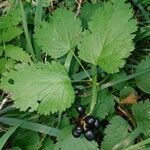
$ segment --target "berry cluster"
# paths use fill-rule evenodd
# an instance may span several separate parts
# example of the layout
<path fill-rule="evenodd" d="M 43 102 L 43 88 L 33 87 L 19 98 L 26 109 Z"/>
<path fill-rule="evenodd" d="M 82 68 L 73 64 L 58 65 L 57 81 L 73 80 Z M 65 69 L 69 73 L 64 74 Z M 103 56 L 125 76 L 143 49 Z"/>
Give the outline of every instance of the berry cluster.
<path fill-rule="evenodd" d="M 80 105 L 76 107 L 76 109 L 79 114 L 79 116 L 75 123 L 76 123 L 76 125 L 74 129 L 72 131 L 72 135 L 76 138 L 80 137 L 82 133 L 83 135 L 84 133 L 85 138 L 89 141 L 96 140 L 96 134 L 97 128 L 98 130 L 100 126 L 100 122 L 99 119 L 96 118 L 92 116 L 86 116 L 85 109 L 83 106 Z"/>

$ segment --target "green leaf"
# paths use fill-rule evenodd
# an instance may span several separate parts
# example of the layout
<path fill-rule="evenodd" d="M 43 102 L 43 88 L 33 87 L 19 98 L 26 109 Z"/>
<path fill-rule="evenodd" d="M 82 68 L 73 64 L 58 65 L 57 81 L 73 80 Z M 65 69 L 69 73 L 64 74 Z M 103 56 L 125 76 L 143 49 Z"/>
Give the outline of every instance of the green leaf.
<path fill-rule="evenodd" d="M 150 5 L 150 0 L 138 0 L 138 2 L 139 2 L 146 5 Z"/>
<path fill-rule="evenodd" d="M 9 28 L 9 27 L 18 25 L 21 21 L 21 17 L 20 10 L 18 9 L 10 9 L 6 14 L 6 15 L 0 17 L 0 29 L 4 29 Z"/>
<path fill-rule="evenodd" d="M 21 21 L 21 19 L 20 10 L 18 9 L 10 9 L 4 16 L 0 17 L 0 43 L 2 42 L 6 42 L 10 41 L 21 34 L 23 32 L 21 28 L 17 26 Z"/>
<path fill-rule="evenodd" d="M 24 111 L 30 108 L 30 111 L 38 111 L 38 113 L 47 115 L 51 112 L 52 113 L 54 113 L 58 111 L 61 112 L 69 108 L 74 101 L 74 91 L 69 78 L 65 69 L 61 64 L 56 62 L 52 62 L 52 64 L 46 63 L 48 64 L 37 63 L 39 64 L 25 65 L 21 65 L 17 67 L 16 66 L 16 70 L 14 70 L 7 74 L 2 78 L 1 89 L 10 93 L 14 102 L 16 107 L 21 109 L 19 110 Z"/>
<path fill-rule="evenodd" d="M 0 44 L 3 40 L 3 42 L 8 42 L 20 35 L 23 31 L 21 31 L 23 30 L 18 27 L 12 26 L 8 28 L 3 31 L 3 34 L 1 31 L 0 36 Z"/>
<path fill-rule="evenodd" d="M 15 64 L 15 61 L 11 59 L 7 59 L 1 58 L 0 61 L 0 74 L 5 73 L 3 72 L 8 71 L 14 68 Z"/>
<path fill-rule="evenodd" d="M 72 128 L 73 127 L 69 126 L 61 130 L 61 133 L 59 137 L 59 141 L 56 143 L 55 150 L 98 150 L 96 142 L 90 142 L 85 139 L 86 138 L 74 138 L 72 135 Z"/>
<path fill-rule="evenodd" d="M 98 8 L 98 7 L 102 6 L 98 3 L 95 4 L 87 3 L 81 8 L 80 20 L 81 18 L 82 25 L 83 27 L 87 27 L 89 22 L 90 20 L 91 22 L 91 17 Z"/>
<path fill-rule="evenodd" d="M 44 147 L 43 145 L 42 150 L 54 150 L 55 145 L 53 141 L 47 138 L 45 144 L 44 142 Z"/>
<path fill-rule="evenodd" d="M 18 126 L 16 125 L 21 124 L 20 127 L 21 128 L 30 130 L 38 132 L 43 134 L 47 134 L 48 135 L 57 137 L 58 136 L 60 132 L 59 129 L 54 128 L 41 124 L 33 122 L 20 119 L 13 118 L 7 117 L 0 117 L 0 123 L 2 123 L 12 126 L 12 125 L 14 126 Z"/>
<path fill-rule="evenodd" d="M 122 98 L 120 99 L 125 98 L 131 94 L 134 93 L 136 93 L 135 89 L 130 86 L 124 86 L 123 89 L 121 89 L 119 93 L 119 97 L 120 97 Z"/>
<path fill-rule="evenodd" d="M 136 128 L 130 132 L 129 136 L 126 137 L 128 138 L 126 138 L 122 141 L 121 141 L 114 146 L 112 150 L 121 150 L 118 148 L 122 147 L 125 148 L 130 146 L 130 145 L 134 143 L 135 139 L 139 137 L 141 133 L 140 132 L 138 128 Z M 124 148 L 123 150 L 125 150 Z"/>
<path fill-rule="evenodd" d="M 79 41 L 79 38 L 81 30 L 80 23 L 81 25 L 79 18 L 76 18 L 75 20 L 75 15 L 72 11 L 65 9 L 60 8 L 55 11 L 52 18 L 51 18 L 50 22 L 43 22 L 40 27 L 36 30 L 35 37 L 36 40 L 38 45 L 40 46 L 43 51 L 44 52 L 48 53 L 51 57 L 56 58 L 58 58 L 64 55 L 70 50 L 72 50 L 76 46 Z"/>
<path fill-rule="evenodd" d="M 8 139 L 16 130 L 21 124 L 17 124 L 19 125 L 9 128 L 9 130 L 5 132 L 5 133 L 0 139 L 0 150 L 1 150 L 7 141 Z"/>
<path fill-rule="evenodd" d="M 127 138 L 129 135 L 128 129 L 130 128 L 127 122 L 119 116 L 115 116 L 110 122 L 110 123 L 105 130 L 105 135 L 103 143 L 102 141 L 101 149 L 104 150 L 110 150 L 115 146 L 116 146 L 117 143 L 119 143 Z M 122 146 L 121 144 L 118 150 L 121 150 L 122 149 L 121 145 Z"/>
<path fill-rule="evenodd" d="M 3 47 L 5 46 L 1 46 L 0 44 L 0 58 L 3 54 Z"/>
<path fill-rule="evenodd" d="M 20 148 L 24 150 L 35 150 L 38 146 L 38 145 L 40 142 L 40 138 L 38 134 L 38 133 L 30 131 L 23 132 L 23 130 L 20 135 L 19 132 L 15 139 L 14 144 L 14 145 L 19 147 Z"/>
<path fill-rule="evenodd" d="M 98 99 L 95 109 L 96 116 L 101 118 L 102 119 L 103 119 L 109 114 L 113 113 L 115 110 L 114 108 L 115 104 L 112 94 L 107 90 L 104 90 L 100 91 L 98 98 Z"/>
<path fill-rule="evenodd" d="M 147 73 L 138 77 L 134 80 L 136 80 L 136 85 L 143 91 L 150 94 L 150 72 L 148 73 Z M 144 59 L 139 63 L 137 67 L 136 72 L 137 73 L 145 69 L 146 69 L 150 68 L 150 56 L 146 56 L 145 59 Z"/>
<path fill-rule="evenodd" d="M 73 0 L 64 0 L 65 4 L 66 7 L 72 10 L 74 10 L 75 6 L 75 1 Z"/>
<path fill-rule="evenodd" d="M 31 59 L 28 53 L 25 52 L 22 48 L 12 45 L 7 45 L 5 48 L 5 56 L 9 57 L 17 61 L 24 62 L 31 62 Z"/>
<path fill-rule="evenodd" d="M 133 104 L 132 111 L 134 116 L 137 122 L 137 125 L 139 129 L 141 132 L 142 133 L 146 135 L 146 136 L 150 136 L 150 101 L 148 100 L 144 101 L 146 102 L 142 102 L 142 101 L 134 105 Z"/>
<path fill-rule="evenodd" d="M 93 22 L 89 23 L 89 30 L 84 31 L 83 37 L 80 44 L 79 45 L 79 57 L 85 61 L 90 63 L 96 65 L 100 66 L 102 69 L 109 73 L 114 73 L 119 71 L 120 70 L 118 69 L 123 67 L 125 63 L 125 58 L 127 58 L 130 54 L 130 52 L 134 50 L 133 39 L 136 35 L 130 34 L 137 30 L 136 24 L 136 20 L 132 19 L 133 15 L 131 7 L 132 6 L 128 3 L 124 4 L 126 3 L 123 1 L 113 0 L 111 4 L 110 2 L 104 4 L 103 7 L 99 7 L 91 18 L 92 21 Z"/>

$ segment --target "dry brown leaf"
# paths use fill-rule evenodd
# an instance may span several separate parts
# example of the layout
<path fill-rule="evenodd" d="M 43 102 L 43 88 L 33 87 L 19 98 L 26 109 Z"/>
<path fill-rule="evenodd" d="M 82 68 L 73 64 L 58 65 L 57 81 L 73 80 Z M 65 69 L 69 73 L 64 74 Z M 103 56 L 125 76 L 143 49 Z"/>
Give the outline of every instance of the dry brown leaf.
<path fill-rule="evenodd" d="M 125 98 L 120 101 L 120 104 L 136 104 L 139 98 L 137 94 L 136 93 L 132 93 Z"/>

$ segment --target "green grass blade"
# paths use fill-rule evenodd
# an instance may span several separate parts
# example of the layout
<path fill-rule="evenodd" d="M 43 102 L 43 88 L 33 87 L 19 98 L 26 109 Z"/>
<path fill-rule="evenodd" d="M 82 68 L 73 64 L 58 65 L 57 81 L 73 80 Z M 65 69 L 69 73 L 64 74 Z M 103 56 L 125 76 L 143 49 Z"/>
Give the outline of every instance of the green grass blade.
<path fill-rule="evenodd" d="M 23 6 L 22 1 L 20 0 L 20 6 L 22 18 L 24 31 L 28 46 L 28 47 L 30 50 L 30 52 L 34 61 L 36 62 L 36 58 L 34 52 L 31 41 L 28 29 L 27 24 L 25 13 Z"/>
<path fill-rule="evenodd" d="M 6 124 L 15 126 L 16 125 L 21 124 L 21 126 L 19 127 L 26 129 L 32 130 L 33 131 L 42 133 L 57 137 L 60 132 L 60 130 L 55 128 L 54 128 L 44 125 L 37 123 L 36 123 L 29 121 L 19 119 L 15 118 L 5 117 L 0 117 L 0 122 Z"/>
<path fill-rule="evenodd" d="M 148 144 L 150 144 L 150 138 L 147 139 L 137 144 L 131 146 L 125 149 L 122 150 L 139 150 L 137 149 L 141 150 L 140 149 L 143 150 L 144 150 L 143 147 L 144 146 Z M 146 148 L 145 147 L 145 149 L 146 149 Z"/>
<path fill-rule="evenodd" d="M 7 106 L 7 107 L 2 109 L 1 111 L 0 109 L 0 115 L 4 114 L 10 111 L 12 111 L 16 109 L 14 106 L 15 105 L 9 105 L 11 106 Z"/>
<path fill-rule="evenodd" d="M 117 150 L 121 147 L 126 147 L 130 145 L 132 141 L 133 142 L 141 133 L 138 128 L 137 128 L 133 130 L 127 138 L 120 142 L 115 145 L 112 150 Z"/>
<path fill-rule="evenodd" d="M 6 132 L 5 133 L 0 139 L 0 150 L 2 150 L 3 147 L 9 138 L 16 130 L 21 124 L 21 123 L 16 126 L 12 127 Z"/>
<path fill-rule="evenodd" d="M 144 75 L 145 74 L 149 72 L 150 72 L 150 68 L 146 69 L 145 69 L 140 72 L 129 75 L 127 77 L 120 79 L 122 80 L 114 81 L 111 82 L 110 80 L 109 82 L 104 84 L 100 86 L 100 90 L 102 90 L 110 87 L 118 84 L 132 79 L 137 77 L 138 76 Z"/>
<path fill-rule="evenodd" d="M 148 20 L 149 22 L 150 18 L 148 14 L 142 5 L 140 3 L 139 4 L 137 0 L 132 0 L 135 5 L 137 5 L 137 6 L 142 13 L 144 17 L 146 20 L 147 22 Z"/>

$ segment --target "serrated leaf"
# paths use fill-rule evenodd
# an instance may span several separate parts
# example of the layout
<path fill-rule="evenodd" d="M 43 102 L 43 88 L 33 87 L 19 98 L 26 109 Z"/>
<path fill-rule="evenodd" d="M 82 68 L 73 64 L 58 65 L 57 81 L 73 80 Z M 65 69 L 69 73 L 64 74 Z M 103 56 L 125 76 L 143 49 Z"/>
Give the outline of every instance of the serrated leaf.
<path fill-rule="evenodd" d="M 21 34 L 23 32 L 21 28 L 13 26 L 10 27 L 6 29 L 2 32 L 0 34 L 0 44 L 3 40 L 3 42 L 8 42 L 15 38 Z"/>
<path fill-rule="evenodd" d="M 17 25 L 21 22 L 21 18 L 20 11 L 19 9 L 12 9 L 8 11 L 4 16 L 0 17 L 0 43 L 2 42 L 6 42 L 10 41 L 14 38 L 18 36 L 23 32 L 21 28 L 17 27 Z"/>
<path fill-rule="evenodd" d="M 31 62 L 31 59 L 28 53 L 25 52 L 22 48 L 12 45 L 7 45 L 5 48 L 5 56 L 9 57 L 17 61 L 24 62 Z"/>
<path fill-rule="evenodd" d="M 20 9 L 10 9 L 6 14 L 6 15 L 0 17 L 0 29 L 9 28 L 9 27 L 18 25 L 21 21 L 22 17 L 21 19 Z"/>
<path fill-rule="evenodd" d="M 91 22 L 91 17 L 97 9 L 99 6 L 100 8 L 100 4 L 98 3 L 95 4 L 87 3 L 81 8 L 81 12 L 80 16 L 82 24 L 83 27 L 87 27 L 89 22 L 90 20 Z"/>
<path fill-rule="evenodd" d="M 51 57 L 56 58 L 58 58 L 66 54 L 68 51 L 73 49 L 77 44 L 78 43 L 81 30 L 80 23 L 81 25 L 79 18 L 76 18 L 75 20 L 75 15 L 72 11 L 65 9 L 60 8 L 55 11 L 52 18 L 51 17 L 51 21 L 47 23 L 48 22 L 44 22 L 40 25 L 42 26 L 38 28 L 35 34 L 35 38 L 38 44 L 44 52 L 48 53 Z"/>
<path fill-rule="evenodd" d="M 128 129 L 130 128 L 127 122 L 119 116 L 115 116 L 110 122 L 110 123 L 107 127 L 104 132 L 105 132 L 105 134 L 104 141 L 103 141 L 101 146 L 101 150 L 110 150 L 118 143 L 119 143 L 128 137 L 129 134 Z M 121 148 L 117 150 L 121 150 L 122 148 L 123 147 L 119 147 L 117 148 Z"/>
<path fill-rule="evenodd" d="M 89 24 L 89 30 L 84 31 L 83 37 L 80 44 L 79 45 L 79 57 L 85 61 L 90 63 L 96 65 L 100 66 L 102 69 L 109 73 L 114 73 L 119 71 L 120 70 L 118 69 L 123 67 L 125 63 L 125 58 L 127 58 L 130 54 L 130 52 L 134 50 L 133 39 L 136 36 L 130 33 L 137 31 L 136 22 L 134 19 L 130 19 L 133 17 L 132 9 L 130 4 L 123 1 L 113 0 L 111 4 L 110 2 L 104 4 L 103 7 L 99 7 L 91 18 L 92 22 L 90 23 Z"/>
<path fill-rule="evenodd" d="M 74 138 L 72 135 L 72 128 L 73 127 L 69 126 L 61 130 L 61 135 L 60 133 L 59 141 L 57 142 L 55 147 L 54 150 L 98 150 L 98 148 L 96 142 L 90 142 L 88 141 L 84 138 Z"/>
<path fill-rule="evenodd" d="M 54 62 L 52 64 L 46 63 L 48 64 L 37 63 L 39 64 L 25 65 L 21 65 L 14 70 L 7 74 L 2 78 L 1 85 L 1 89 L 3 89 L 11 94 L 14 101 L 16 107 L 23 111 L 27 110 L 29 107 L 31 112 L 37 110 L 39 114 L 44 114 L 46 115 L 50 113 L 54 113 L 58 111 L 62 112 L 63 111 L 67 108 L 69 108 L 74 101 L 74 91 L 70 80 L 64 67 L 60 63 Z"/>
<path fill-rule="evenodd" d="M 150 94 L 150 72 L 148 73 L 147 73 L 141 76 L 138 76 L 136 79 L 136 85 L 143 91 Z M 142 60 L 138 65 L 136 71 L 137 73 L 145 69 L 149 69 L 148 68 L 150 69 L 150 56 L 146 56 L 145 59 Z"/>
<path fill-rule="evenodd" d="M 100 91 L 98 98 L 97 104 L 96 105 L 95 112 L 96 116 L 101 118 L 102 119 L 103 119 L 109 114 L 113 113 L 115 111 L 114 106 L 115 106 L 115 102 L 111 93 L 107 90 L 104 90 Z"/>
<path fill-rule="evenodd" d="M 141 132 L 142 133 L 146 135 L 146 136 L 150 136 L 150 101 L 148 100 L 144 101 L 146 102 L 142 102 L 142 101 L 137 104 L 133 105 L 132 110 L 134 116 L 137 122 L 137 125 L 139 129 Z"/>
<path fill-rule="evenodd" d="M 1 58 L 0 61 L 0 74 L 5 73 L 3 72 L 8 71 L 14 68 L 15 64 L 15 61 L 11 59 L 7 59 Z"/>

